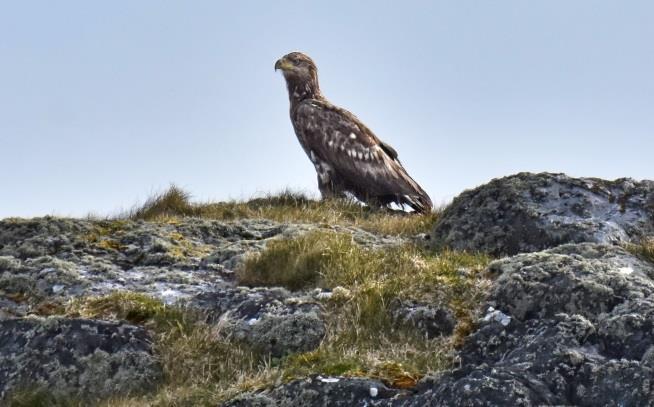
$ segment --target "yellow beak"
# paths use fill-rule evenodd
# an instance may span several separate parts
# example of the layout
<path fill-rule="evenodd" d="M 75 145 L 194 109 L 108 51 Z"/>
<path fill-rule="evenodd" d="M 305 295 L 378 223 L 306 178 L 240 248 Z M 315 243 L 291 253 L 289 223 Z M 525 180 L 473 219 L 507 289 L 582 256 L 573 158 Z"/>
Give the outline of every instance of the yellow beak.
<path fill-rule="evenodd" d="M 281 69 L 282 71 L 291 69 L 292 68 L 292 64 L 290 62 L 283 58 L 282 58 L 278 60 L 277 60 L 274 67 L 275 71 L 278 71 L 276 70 Z"/>

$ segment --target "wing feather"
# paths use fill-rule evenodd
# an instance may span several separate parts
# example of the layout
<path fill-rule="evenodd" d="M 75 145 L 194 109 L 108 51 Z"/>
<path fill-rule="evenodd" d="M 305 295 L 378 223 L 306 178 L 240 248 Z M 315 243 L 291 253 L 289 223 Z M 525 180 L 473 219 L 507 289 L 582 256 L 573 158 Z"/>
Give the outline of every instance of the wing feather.
<path fill-rule="evenodd" d="M 428 196 L 408 174 L 399 161 L 396 150 L 380 140 L 362 123 L 354 115 L 323 100 L 306 100 L 299 104 L 292 113 L 293 125 L 300 141 L 307 154 L 327 163 L 350 184 L 360 186 L 370 196 L 407 196 L 415 198 L 406 200 L 408 205 L 415 206 L 410 202 L 420 201 L 431 210 L 431 202 Z"/>

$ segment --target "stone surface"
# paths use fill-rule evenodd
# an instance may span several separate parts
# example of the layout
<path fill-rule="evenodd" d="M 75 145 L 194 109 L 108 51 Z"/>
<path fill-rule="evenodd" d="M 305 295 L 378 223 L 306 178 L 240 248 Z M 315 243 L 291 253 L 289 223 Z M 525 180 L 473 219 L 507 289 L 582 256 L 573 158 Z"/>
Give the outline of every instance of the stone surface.
<path fill-rule="evenodd" d="M 61 313 L 66 302 L 76 297 L 103 295 L 118 291 L 136 292 L 152 296 L 170 304 L 183 304 L 206 314 L 209 321 L 220 325 L 220 332 L 248 344 L 273 357 L 316 349 L 325 334 L 325 325 L 320 300 L 310 293 L 292 293 L 280 288 L 247 288 L 234 286 L 233 273 L 245 256 L 261 251 L 271 239 L 292 238 L 314 230 L 325 229 L 351 234 L 356 242 L 366 247 L 376 248 L 403 243 L 402 239 L 375 235 L 356 228 L 319 226 L 310 224 L 285 224 L 264 220 L 241 220 L 230 222 L 190 219 L 167 223 L 119 220 L 88 220 L 47 217 L 31 219 L 0 219 L 0 321 L 7 325 L 18 324 L 22 330 L 38 330 L 42 328 L 30 326 L 42 320 L 26 318 L 30 314 L 43 315 Z M 33 379 L 48 386 L 52 383 L 84 389 L 92 385 L 91 371 L 101 365 L 83 366 L 84 360 L 108 363 L 120 375 L 130 380 L 130 374 L 144 373 L 139 366 L 121 365 L 121 359 L 131 354 L 105 344 L 100 337 L 89 336 L 86 328 L 111 332 L 111 344 L 132 343 L 136 334 L 145 335 L 140 329 L 89 321 L 78 327 L 76 320 L 67 320 L 52 331 L 45 332 L 41 344 L 53 337 L 64 347 L 76 348 L 78 340 L 88 341 L 88 353 L 93 346 L 110 346 L 102 353 L 82 354 L 83 360 L 70 368 L 59 366 L 67 354 L 52 345 L 52 353 L 36 354 L 28 349 L 21 357 L 27 358 L 18 372 L 6 370 L 0 390 L 13 388 L 15 380 Z M 97 371 L 97 388 L 88 393 L 98 397 L 132 391 L 128 384 L 114 383 L 108 375 Z M 132 380 L 135 389 L 148 388 L 143 381 Z M 48 326 L 56 325 L 53 319 L 39 322 Z M 27 377 L 32 368 L 35 377 Z M 42 362 L 44 371 L 36 368 Z M 145 373 L 142 380 L 150 380 Z"/>
<path fill-rule="evenodd" d="M 210 322 L 221 323 L 227 334 L 238 340 L 243 341 L 263 352 L 278 357 L 291 353 L 308 351 L 317 348 L 326 332 L 322 309 L 318 302 L 308 295 L 294 295 L 282 288 L 255 288 L 237 287 L 218 290 L 201 294 L 190 301 L 189 305 L 204 312 Z"/>
<path fill-rule="evenodd" d="M 188 299 L 224 286 L 233 280 L 233 272 L 247 254 L 260 252 L 271 239 L 290 238 L 321 228 L 310 224 L 283 224 L 266 220 L 242 220 L 227 222 L 197 219 L 187 219 L 174 223 L 159 223 L 119 220 L 101 221 L 45 217 L 45 218 L 0 220 L 0 317 L 23 316 L 33 311 L 44 303 L 62 303 L 73 297 L 105 294 L 119 290 L 143 293 L 160 299 L 169 304 Z M 352 234 L 355 241 L 366 247 L 383 247 L 402 243 L 403 239 L 378 236 L 359 229 L 340 227 L 322 228 Z"/>
<path fill-rule="evenodd" d="M 591 406 L 618 405 L 654 405 L 654 265 L 636 257 L 615 245 L 654 235 L 654 187 L 651 181 L 576 179 L 559 174 L 524 174 L 497 180 L 461 195 L 444 213 L 430 237 L 431 245 L 514 255 L 492 262 L 487 273 L 495 278 L 474 331 L 463 340 L 454 369 L 425 377 L 415 389 L 399 391 L 372 379 L 313 376 L 254 393 L 244 393 L 226 404 L 233 406 L 328 406 L 570 405 Z M 233 273 L 246 255 L 262 250 L 271 239 L 293 237 L 324 227 L 316 225 L 284 224 L 263 220 L 216 221 L 189 219 L 168 223 L 41 218 L 0 220 L 0 400 L 19 387 L 36 385 L 89 399 L 146 391 L 160 383 L 162 373 L 153 355 L 146 330 L 125 323 L 27 316 L 31 314 L 46 314 L 72 298 L 126 290 L 151 295 L 169 304 L 180 303 L 202 313 L 220 334 L 242 341 L 276 358 L 317 348 L 326 333 L 323 302 L 349 300 L 354 293 L 340 286 L 328 291 L 290 292 L 284 289 L 236 287 Z M 456 321 L 451 311 L 439 304 L 396 301 L 390 304 L 391 317 L 399 325 L 412 325 L 428 338 L 452 334 Z M 364 247 L 382 248 L 406 242 L 401 239 L 377 236 L 355 228 L 328 227 L 349 234 Z"/>
<path fill-rule="evenodd" d="M 227 407 L 328 407 L 373 406 L 388 405 L 389 399 L 400 394 L 399 390 L 387 388 L 383 383 L 375 380 L 355 378 L 329 377 L 314 376 L 303 380 L 297 380 L 282 386 L 262 392 L 244 394 L 223 405 Z"/>
<path fill-rule="evenodd" d="M 541 173 L 537 174 L 521 173 L 516 175 L 494 180 L 477 188 L 462 192 L 443 213 L 435 225 L 430 236 L 431 245 L 435 247 L 449 247 L 461 250 L 482 251 L 497 255 L 538 251 L 565 243 L 593 242 L 610 244 L 639 241 L 642 237 L 654 235 L 654 181 L 638 181 L 626 178 L 610 181 L 593 178 L 572 178 L 562 174 Z"/>
<path fill-rule="evenodd" d="M 457 322 L 452 311 L 447 308 L 430 304 L 423 304 L 410 301 L 404 301 L 394 300 L 390 307 L 392 317 L 396 324 L 401 325 L 410 325 L 429 339 L 439 336 L 452 334 Z"/>
<path fill-rule="evenodd" d="M 153 389 L 161 380 L 161 368 L 152 352 L 149 334 L 142 328 L 126 324 L 80 319 L 52 318 L 12 318 L 0 321 L 0 403 L 14 390 L 22 388 L 43 388 L 53 393 L 88 400 L 145 392 Z"/>
<path fill-rule="evenodd" d="M 606 245 L 584 243 L 563 245 L 546 251 L 519 255 L 494 261 L 488 271 L 497 277 L 476 330 L 465 341 L 458 354 L 459 368 L 424 378 L 411 393 L 394 392 L 373 401 L 365 397 L 363 389 L 344 387 L 335 395 L 329 389 L 298 381 L 289 383 L 261 393 L 246 394 L 229 405 L 327 405 L 331 402 L 355 406 L 504 406 L 567 405 L 590 406 L 654 406 L 654 264 L 646 262 L 617 247 Z M 298 400 L 309 400 L 304 404 L 293 404 L 294 397 Z"/>
<path fill-rule="evenodd" d="M 544 252 L 524 254 L 491 263 L 490 271 L 498 275 L 487 305 L 512 318 L 505 324 L 495 318 L 481 318 L 479 329 L 469 336 L 459 354 L 462 368 L 423 380 L 415 396 L 396 401 L 397 405 L 415 406 L 430 405 L 468 405 L 472 406 L 501 405 L 573 405 L 586 406 L 631 405 L 646 406 L 654 403 L 654 265 L 643 261 L 616 247 L 586 243 L 565 245 Z"/>

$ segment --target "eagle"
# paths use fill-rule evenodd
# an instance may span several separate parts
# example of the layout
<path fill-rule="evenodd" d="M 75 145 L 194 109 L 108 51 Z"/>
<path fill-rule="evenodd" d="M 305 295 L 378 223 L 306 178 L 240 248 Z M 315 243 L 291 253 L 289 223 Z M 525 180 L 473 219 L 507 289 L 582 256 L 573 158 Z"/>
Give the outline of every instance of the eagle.
<path fill-rule="evenodd" d="M 282 71 L 286 81 L 290 102 L 290 118 L 298 140 L 316 169 L 319 189 L 323 199 L 345 197 L 349 194 L 371 207 L 388 207 L 392 202 L 404 208 L 406 204 L 417 213 L 429 213 L 433 206 L 429 196 L 408 174 L 399 160 L 397 151 L 387 143 L 382 141 L 354 115 L 348 111 L 332 104 L 322 95 L 319 85 L 316 65 L 310 57 L 300 52 L 291 52 L 276 61 L 274 68 Z"/>

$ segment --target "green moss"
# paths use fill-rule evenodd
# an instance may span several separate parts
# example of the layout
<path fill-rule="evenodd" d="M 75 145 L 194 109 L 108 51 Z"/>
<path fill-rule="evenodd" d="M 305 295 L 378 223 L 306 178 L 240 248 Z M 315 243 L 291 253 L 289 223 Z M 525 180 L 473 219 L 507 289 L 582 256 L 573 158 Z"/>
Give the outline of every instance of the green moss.
<path fill-rule="evenodd" d="M 116 220 L 106 220 L 95 222 L 91 230 L 83 236 L 84 240 L 99 248 L 106 250 L 113 250 L 120 251 L 125 249 L 124 245 L 120 243 L 120 237 L 124 234 L 127 229 L 127 221 L 118 219 Z"/>
<path fill-rule="evenodd" d="M 169 320 L 176 320 L 182 317 L 180 311 L 176 308 L 168 307 L 158 300 L 149 296 L 137 293 L 129 292 L 115 292 L 108 295 L 97 297 L 89 297 L 75 300 L 69 304 L 67 311 L 68 315 L 96 319 L 125 320 L 137 324 L 142 324 L 146 322 L 155 320 L 160 323 Z"/>
<path fill-rule="evenodd" d="M 214 249 L 209 245 L 199 245 L 192 242 L 185 238 L 185 236 L 178 232 L 170 233 L 169 238 L 173 245 L 168 249 L 168 253 L 175 259 L 184 259 L 188 257 L 202 257 L 208 255 Z"/>

